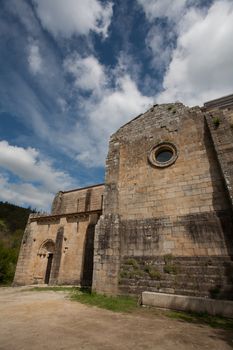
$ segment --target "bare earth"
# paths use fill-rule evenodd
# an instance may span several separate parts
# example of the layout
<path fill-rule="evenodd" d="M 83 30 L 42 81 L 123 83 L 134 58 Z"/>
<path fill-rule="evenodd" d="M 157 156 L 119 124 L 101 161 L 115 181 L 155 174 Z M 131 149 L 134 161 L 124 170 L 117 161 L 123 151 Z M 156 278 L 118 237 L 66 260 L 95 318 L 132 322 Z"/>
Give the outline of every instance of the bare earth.
<path fill-rule="evenodd" d="M 27 291 L 23 288 L 0 288 L 0 350 L 62 350 L 66 349 L 73 350 L 85 349 L 92 350 L 106 350 L 110 349 L 117 350 L 127 349 L 134 350 L 140 349 L 179 350 L 197 349 L 226 350 L 233 348 L 233 333 L 218 329 L 213 329 L 207 326 L 191 324 L 166 318 L 165 316 L 151 315 L 144 313 L 129 314 L 117 313 L 93 307 L 86 306 L 76 302 L 68 300 L 67 295 L 63 292 L 37 292 Z"/>

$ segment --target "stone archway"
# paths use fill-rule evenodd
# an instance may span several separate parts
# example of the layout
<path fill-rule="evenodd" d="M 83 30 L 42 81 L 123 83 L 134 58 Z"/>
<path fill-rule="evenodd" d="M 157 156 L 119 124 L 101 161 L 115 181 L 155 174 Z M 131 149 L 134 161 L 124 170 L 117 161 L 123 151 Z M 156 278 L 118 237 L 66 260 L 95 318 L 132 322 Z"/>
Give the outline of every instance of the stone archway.
<path fill-rule="evenodd" d="M 55 252 L 55 243 L 50 238 L 42 243 L 40 247 L 37 255 L 38 257 L 38 269 L 39 279 L 38 277 L 36 278 L 40 280 L 36 283 L 42 283 L 49 284 L 50 277 L 54 252 Z"/>

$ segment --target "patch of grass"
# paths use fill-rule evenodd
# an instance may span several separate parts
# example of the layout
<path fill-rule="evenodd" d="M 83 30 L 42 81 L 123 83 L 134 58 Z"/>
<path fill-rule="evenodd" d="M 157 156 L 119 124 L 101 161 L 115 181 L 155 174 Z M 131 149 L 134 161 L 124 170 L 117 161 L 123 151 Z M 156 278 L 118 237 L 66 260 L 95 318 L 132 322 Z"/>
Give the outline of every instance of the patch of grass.
<path fill-rule="evenodd" d="M 71 294 L 71 300 L 77 301 L 86 304 L 90 305 L 95 306 L 116 312 L 129 312 L 135 310 L 138 306 L 137 299 L 132 297 L 126 296 L 108 296 L 100 294 L 94 293 L 78 290 L 77 290 Z"/>
<path fill-rule="evenodd" d="M 134 310 L 138 307 L 138 303 L 136 298 L 128 296 L 108 296 L 88 291 L 88 289 L 75 287 L 55 286 L 49 287 L 34 287 L 27 290 L 32 291 L 55 291 L 55 292 L 59 291 L 70 292 L 70 300 L 77 301 L 81 303 L 99 307 L 102 308 L 117 312 L 129 312 Z"/>
<path fill-rule="evenodd" d="M 205 324 L 210 326 L 211 327 L 216 328 L 220 328 L 228 330 L 233 330 L 233 319 L 223 317 L 219 316 L 213 316 L 209 315 L 206 313 L 192 313 L 177 311 L 167 311 L 166 314 L 167 317 L 180 320 L 187 322 L 199 324 Z"/>

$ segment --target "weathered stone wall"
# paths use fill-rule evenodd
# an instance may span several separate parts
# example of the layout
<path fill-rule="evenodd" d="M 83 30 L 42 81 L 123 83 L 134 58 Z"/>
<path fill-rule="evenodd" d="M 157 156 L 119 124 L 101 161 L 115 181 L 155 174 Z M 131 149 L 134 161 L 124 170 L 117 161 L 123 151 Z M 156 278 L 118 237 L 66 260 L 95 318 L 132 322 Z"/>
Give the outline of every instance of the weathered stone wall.
<path fill-rule="evenodd" d="M 14 284 L 18 284 L 22 285 L 29 284 L 37 284 L 44 283 L 48 257 L 46 253 L 40 255 L 40 247 L 48 240 L 54 241 L 55 246 L 55 250 L 53 258 L 50 282 L 52 284 L 79 284 L 82 282 L 83 264 L 85 257 L 85 244 L 88 233 L 88 228 L 91 223 L 89 216 L 74 216 L 68 217 L 62 217 L 58 218 L 54 217 L 34 218 L 30 220 L 22 242 L 19 259 L 15 276 Z M 98 216 L 95 215 L 95 223 L 97 222 Z"/>
<path fill-rule="evenodd" d="M 92 281 L 93 263 L 93 255 L 94 229 L 99 217 L 101 213 L 103 185 L 97 185 L 97 186 L 58 194 L 55 199 L 53 205 L 53 211 L 52 215 L 31 215 L 26 228 L 22 242 L 14 280 L 14 285 L 38 284 L 45 283 L 46 273 L 49 255 L 53 254 L 49 284 L 72 284 L 77 285 L 81 284 L 90 285 Z M 49 247 L 54 246 L 53 251 L 47 250 L 46 245 L 48 241 L 50 243 Z"/>
<path fill-rule="evenodd" d="M 84 212 L 97 210 L 101 210 L 102 206 L 102 197 L 104 189 L 104 184 L 99 185 L 91 186 L 84 188 L 69 191 L 65 192 L 58 192 L 54 199 L 52 206 L 52 215 L 66 214 L 69 213 Z"/>
<path fill-rule="evenodd" d="M 204 297 L 227 299 L 233 300 L 233 285 L 232 281 L 233 269 L 233 263 L 230 257 L 213 256 L 181 257 L 167 254 L 163 256 L 135 257 L 124 257 L 122 260 L 119 275 L 119 289 L 121 293 L 126 294 L 131 293 L 137 295 L 145 290 L 149 291 L 165 293 L 171 293 L 183 295 L 190 295 Z"/>
<path fill-rule="evenodd" d="M 229 111 L 215 110 L 205 114 L 205 116 L 210 134 L 210 137 L 214 145 L 218 163 L 219 163 L 224 182 L 225 187 L 227 191 L 231 206 L 233 210 L 233 138 L 231 125 L 229 121 Z M 215 123 L 217 119 L 217 124 Z"/>
<path fill-rule="evenodd" d="M 225 198 L 225 191 L 215 154 L 214 148 L 211 142 L 204 118 L 199 111 L 186 111 L 185 115 L 181 115 L 165 127 L 157 122 L 158 116 L 154 113 L 148 119 L 149 128 L 143 128 L 143 123 L 140 130 L 135 129 L 135 133 L 131 136 L 129 131 L 126 126 L 125 134 L 120 132 L 117 138 L 122 140 L 119 156 L 119 179 L 118 183 L 119 189 L 119 213 L 123 218 L 133 219 L 187 215 L 195 213 L 201 213 L 216 210 L 223 210 L 229 208 Z M 168 141 L 174 143 L 177 147 L 179 154 L 176 163 L 169 167 L 165 168 L 156 168 L 150 165 L 147 159 L 148 152 L 153 145 L 161 141 Z M 171 112 L 164 107 L 165 111 L 172 114 Z M 214 190 L 218 187 L 217 191 Z"/>
<path fill-rule="evenodd" d="M 181 286 L 183 278 L 179 277 L 180 285 L 175 287 L 175 278 L 172 268 L 170 273 L 164 273 L 164 258 L 168 255 L 175 259 L 183 259 L 193 267 L 193 281 L 198 280 L 203 272 L 208 286 L 205 290 L 206 295 L 219 286 L 222 270 L 218 269 L 212 280 L 208 270 L 198 269 L 199 261 L 208 261 L 209 257 L 213 258 L 213 266 L 219 258 L 222 265 L 229 262 L 229 257 L 233 255 L 232 232 L 232 214 L 229 179 L 225 177 L 224 165 L 232 180 L 232 174 L 229 170 L 233 159 L 232 154 L 228 155 L 228 163 L 221 161 L 222 154 L 226 154 L 226 147 L 217 148 L 214 134 L 212 117 L 197 107 L 189 109 L 180 103 L 166 105 L 154 106 L 151 110 L 122 127 L 111 137 L 106 165 L 106 184 L 104 196 L 104 213 L 96 229 L 94 289 L 110 293 L 123 293 L 127 292 L 138 293 L 142 290 L 159 290 L 157 278 L 148 275 L 148 268 L 142 265 L 148 261 L 152 262 L 149 269 L 158 269 L 162 279 L 168 279 L 168 288 L 175 293 L 195 294 L 196 284 L 191 282 L 191 287 Z M 161 142 L 169 142 L 176 145 L 178 152 L 177 160 L 170 166 L 162 168 L 154 167 L 148 160 L 148 153 L 152 147 Z M 222 295 L 229 290 L 231 282 L 223 278 L 221 289 Z M 135 261 L 136 273 L 127 270 L 125 261 Z M 223 123 L 219 127 L 218 133 L 220 141 L 224 134 L 225 127 Z M 180 268 L 180 274 L 185 275 L 184 269 Z"/>
<path fill-rule="evenodd" d="M 118 294 L 118 283 L 120 263 L 120 223 L 119 216 L 114 214 L 108 214 L 100 218 L 96 226 L 95 232 L 94 253 L 94 265 L 93 280 L 92 289 L 102 293 L 109 294 Z"/>

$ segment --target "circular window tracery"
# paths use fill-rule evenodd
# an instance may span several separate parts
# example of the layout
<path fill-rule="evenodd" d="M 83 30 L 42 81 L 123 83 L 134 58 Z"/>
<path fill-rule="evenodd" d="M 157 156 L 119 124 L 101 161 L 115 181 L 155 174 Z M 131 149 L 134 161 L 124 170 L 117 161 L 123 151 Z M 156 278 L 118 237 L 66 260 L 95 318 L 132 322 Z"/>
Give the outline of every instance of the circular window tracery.
<path fill-rule="evenodd" d="M 161 142 L 150 149 L 148 156 L 149 162 L 153 165 L 157 167 L 166 167 L 172 165 L 176 160 L 178 156 L 177 148 L 176 147 L 173 143 L 169 142 Z"/>

